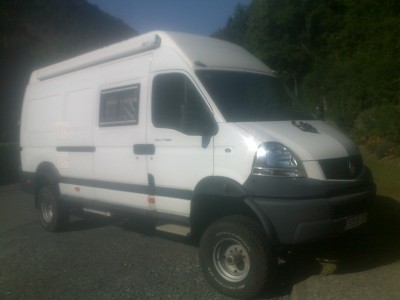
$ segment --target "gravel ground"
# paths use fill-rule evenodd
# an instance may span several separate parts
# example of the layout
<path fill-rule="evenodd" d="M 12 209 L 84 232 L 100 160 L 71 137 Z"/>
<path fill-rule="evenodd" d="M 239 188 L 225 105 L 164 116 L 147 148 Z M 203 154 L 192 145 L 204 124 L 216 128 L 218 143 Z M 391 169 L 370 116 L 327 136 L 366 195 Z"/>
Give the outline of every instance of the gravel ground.
<path fill-rule="evenodd" d="M 40 227 L 33 205 L 33 197 L 21 192 L 18 185 L 0 186 L 0 299 L 224 299 L 230 299 L 218 293 L 206 283 L 199 265 L 197 247 L 186 240 L 151 230 L 141 221 L 110 220 L 92 217 L 85 219 L 74 217 L 67 232 L 49 234 Z M 297 248 L 283 257 L 285 262 L 279 265 L 275 288 L 258 299 L 291 300 L 320 299 L 397 299 L 399 295 L 400 229 L 400 204 L 392 199 L 379 196 L 371 213 L 369 225 L 364 229 L 331 242 L 305 245 Z"/>
<path fill-rule="evenodd" d="M 69 231 L 59 233 L 49 233 L 43 230 L 36 219 L 32 196 L 23 194 L 17 185 L 0 187 L 0 299 L 230 299 L 219 294 L 206 283 L 199 266 L 197 248 L 186 241 L 146 229 L 141 223 L 99 220 L 94 218 L 86 219 L 73 218 Z M 264 296 L 264 299 L 289 299 L 290 287 L 285 287 L 271 296 Z"/>

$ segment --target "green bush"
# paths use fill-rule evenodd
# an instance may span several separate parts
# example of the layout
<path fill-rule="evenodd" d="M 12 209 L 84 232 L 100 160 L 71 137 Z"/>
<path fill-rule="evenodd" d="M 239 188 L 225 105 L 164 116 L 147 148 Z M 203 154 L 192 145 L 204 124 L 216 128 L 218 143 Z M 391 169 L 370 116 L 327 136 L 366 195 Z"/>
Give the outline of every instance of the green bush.
<path fill-rule="evenodd" d="M 386 105 L 369 109 L 360 113 L 354 125 L 352 133 L 356 140 L 361 144 L 366 146 L 367 150 L 375 154 L 380 158 L 387 156 L 400 156 L 400 105 Z"/>

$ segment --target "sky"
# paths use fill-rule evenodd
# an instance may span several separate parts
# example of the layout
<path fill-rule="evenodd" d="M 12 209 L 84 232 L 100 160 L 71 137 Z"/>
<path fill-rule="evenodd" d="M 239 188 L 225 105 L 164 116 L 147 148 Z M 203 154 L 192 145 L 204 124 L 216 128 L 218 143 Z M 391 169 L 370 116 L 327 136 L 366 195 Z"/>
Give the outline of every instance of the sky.
<path fill-rule="evenodd" d="M 97 6 L 104 11 L 122 20 L 141 34 L 154 30 L 164 30 L 184 32 L 203 35 L 209 35 L 224 27 L 229 17 L 233 15 L 234 10 L 239 3 L 245 5 L 250 4 L 251 0 L 88 0 L 88 2 Z"/>

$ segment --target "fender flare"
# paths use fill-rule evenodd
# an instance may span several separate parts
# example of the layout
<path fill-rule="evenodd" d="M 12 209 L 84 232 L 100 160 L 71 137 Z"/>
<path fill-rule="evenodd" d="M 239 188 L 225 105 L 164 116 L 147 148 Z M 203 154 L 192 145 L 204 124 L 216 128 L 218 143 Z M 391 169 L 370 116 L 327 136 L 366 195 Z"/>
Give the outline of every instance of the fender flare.
<path fill-rule="evenodd" d="M 233 180 L 229 178 L 220 176 L 211 176 L 202 179 L 196 186 L 194 192 L 194 196 L 199 195 L 208 195 L 224 197 L 232 197 L 236 198 L 243 197 L 247 194 L 244 189 L 240 184 Z"/>
<path fill-rule="evenodd" d="M 60 175 L 56 167 L 50 162 L 46 161 L 39 164 L 35 173 L 34 180 L 34 187 L 35 203 L 35 207 L 37 207 L 37 194 L 39 190 L 40 187 L 46 182 L 52 185 L 57 185 L 59 182 Z M 58 185 L 57 187 L 57 192 L 58 190 Z"/>
<path fill-rule="evenodd" d="M 270 240 L 273 244 L 279 244 L 279 240 L 276 233 L 273 225 L 269 218 L 262 212 L 254 202 L 251 197 L 247 197 L 244 201 L 251 209 L 257 216 L 265 230 Z"/>
<path fill-rule="evenodd" d="M 43 162 L 41 163 L 40 163 L 36 171 L 35 179 L 37 180 L 41 176 L 45 178 L 51 184 L 57 184 L 59 181 L 60 175 L 57 169 L 52 162 Z"/>
<path fill-rule="evenodd" d="M 199 195 L 211 196 L 216 197 L 233 198 L 240 199 L 242 204 L 249 208 L 249 209 L 260 222 L 264 228 L 267 235 L 272 243 L 278 243 L 277 235 L 276 235 L 274 227 L 272 223 L 269 219 L 258 207 L 254 202 L 249 194 L 243 186 L 234 180 L 226 177 L 218 176 L 211 176 L 203 179 L 197 184 L 194 191 L 194 195 L 193 200 Z M 194 212 L 196 201 L 191 201 L 191 211 Z"/>

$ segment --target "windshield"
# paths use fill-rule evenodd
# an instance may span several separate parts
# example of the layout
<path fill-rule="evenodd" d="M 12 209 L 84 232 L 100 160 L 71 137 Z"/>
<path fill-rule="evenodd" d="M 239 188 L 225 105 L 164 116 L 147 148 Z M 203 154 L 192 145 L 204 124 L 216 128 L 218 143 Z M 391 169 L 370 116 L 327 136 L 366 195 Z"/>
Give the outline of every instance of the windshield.
<path fill-rule="evenodd" d="M 196 73 L 223 115 L 227 122 L 245 122 L 268 121 L 307 120 L 315 119 L 298 102 L 295 97 L 290 94 L 278 78 L 262 74 L 244 72 L 205 70 L 199 70 Z"/>

